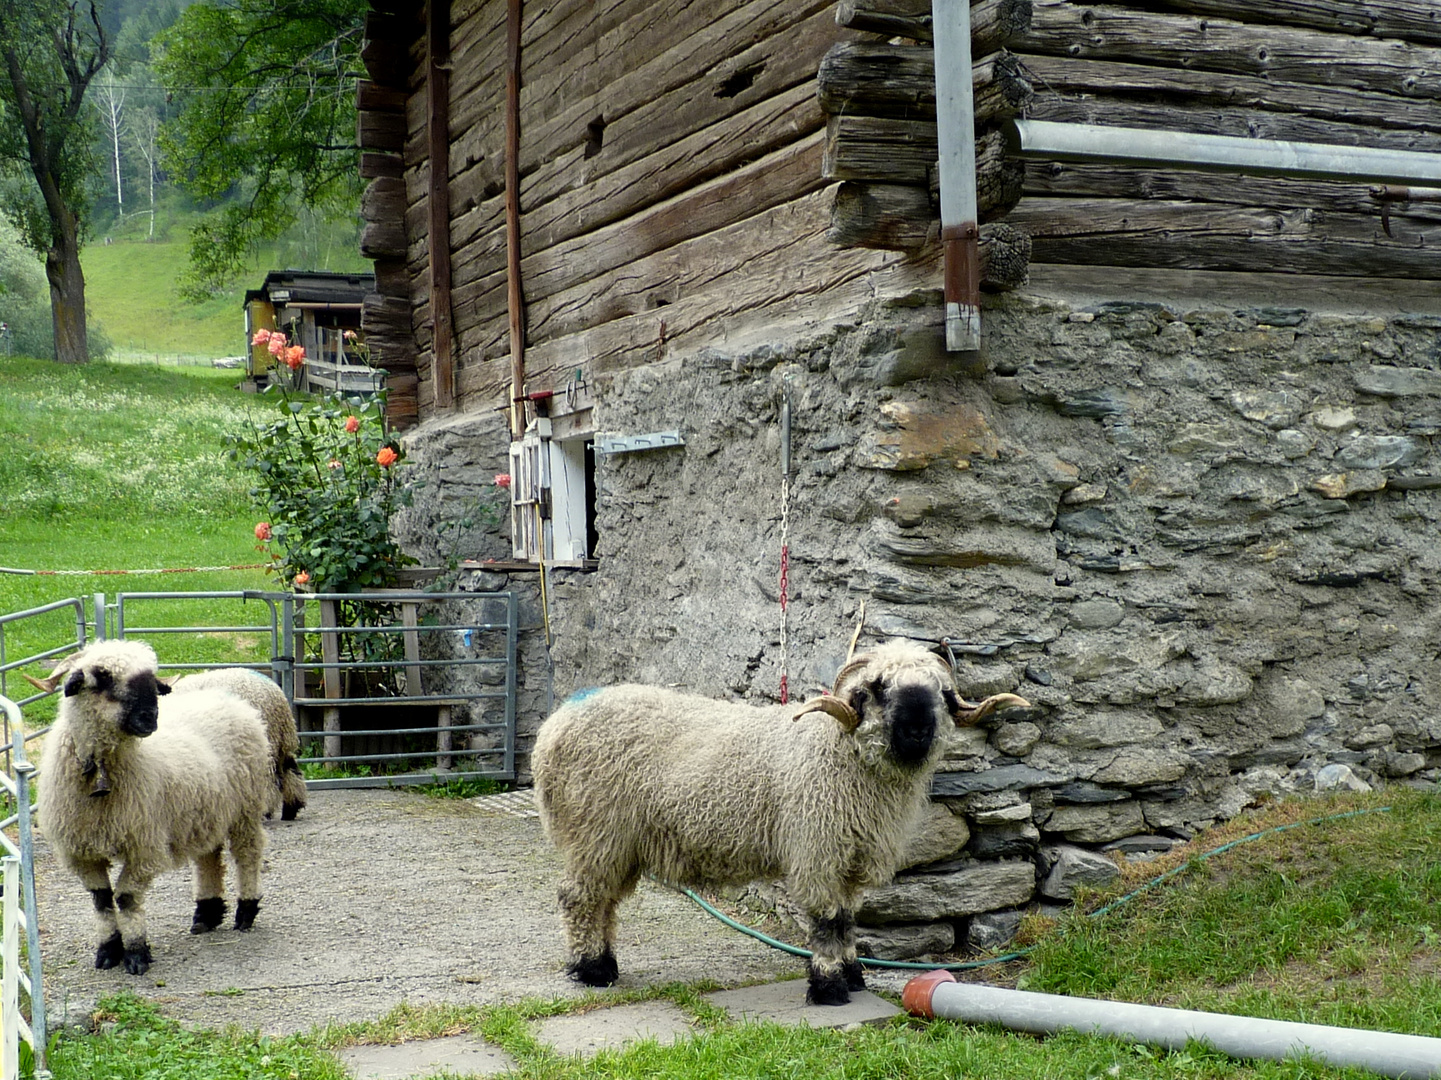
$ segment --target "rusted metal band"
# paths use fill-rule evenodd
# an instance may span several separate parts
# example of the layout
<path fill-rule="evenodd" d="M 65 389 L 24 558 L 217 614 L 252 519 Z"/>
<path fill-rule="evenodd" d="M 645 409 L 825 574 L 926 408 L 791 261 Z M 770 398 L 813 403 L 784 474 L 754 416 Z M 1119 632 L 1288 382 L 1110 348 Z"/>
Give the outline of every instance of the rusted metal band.
<path fill-rule="evenodd" d="M 974 222 L 965 222 L 958 225 L 943 227 L 941 231 L 944 256 L 943 280 L 944 298 L 946 302 L 974 308 L 979 308 L 978 225 Z"/>

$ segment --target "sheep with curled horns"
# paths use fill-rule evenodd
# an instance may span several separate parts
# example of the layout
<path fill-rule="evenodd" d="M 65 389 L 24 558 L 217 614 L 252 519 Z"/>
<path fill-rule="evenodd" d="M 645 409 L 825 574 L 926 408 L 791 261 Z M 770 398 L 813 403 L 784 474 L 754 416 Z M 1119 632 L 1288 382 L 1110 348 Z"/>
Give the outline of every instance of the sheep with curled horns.
<path fill-rule="evenodd" d="M 840 1005 L 865 984 L 856 955 L 854 911 L 863 892 L 892 878 L 922 808 L 949 728 L 974 723 L 996 709 L 1029 704 L 1008 693 L 972 705 L 956 694 L 950 665 L 922 645 L 899 640 L 880 645 L 846 663 L 829 692 L 802 705 L 760 707 L 713 700 L 657 687 L 628 684 L 574 695 L 541 725 L 532 758 L 537 798 L 546 832 L 563 857 L 564 871 L 558 891 L 572 977 L 591 985 L 612 985 L 620 975 L 614 952 L 617 908 L 645 872 L 674 885 L 711 887 L 781 879 L 810 922 L 808 1001 Z"/>

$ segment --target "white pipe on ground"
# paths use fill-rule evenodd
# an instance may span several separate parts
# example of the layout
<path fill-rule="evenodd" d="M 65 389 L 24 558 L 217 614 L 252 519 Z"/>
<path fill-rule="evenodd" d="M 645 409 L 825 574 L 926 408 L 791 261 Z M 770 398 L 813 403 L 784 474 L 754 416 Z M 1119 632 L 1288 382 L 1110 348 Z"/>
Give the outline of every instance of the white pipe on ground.
<path fill-rule="evenodd" d="M 903 992 L 903 1004 L 912 1015 L 959 1020 L 971 1024 L 990 1023 L 1034 1034 L 1049 1034 L 1065 1030 L 1117 1036 L 1173 1050 L 1183 1049 L 1189 1041 L 1204 1043 L 1232 1057 L 1278 1060 L 1306 1055 L 1331 1065 L 1360 1067 L 1397 1080 L 1430 1080 L 1441 1077 L 1441 1039 L 1410 1035 L 1061 996 L 956 982 L 949 972 L 938 970 L 910 979 Z"/>

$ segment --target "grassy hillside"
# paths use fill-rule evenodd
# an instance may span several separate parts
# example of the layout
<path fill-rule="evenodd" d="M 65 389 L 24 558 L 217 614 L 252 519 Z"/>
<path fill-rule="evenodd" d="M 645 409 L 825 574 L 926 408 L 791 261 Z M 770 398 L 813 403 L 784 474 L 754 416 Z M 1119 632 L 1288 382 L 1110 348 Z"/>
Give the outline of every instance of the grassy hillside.
<path fill-rule="evenodd" d="M 110 244 L 93 240 L 82 252 L 89 315 L 114 345 L 116 360 L 157 357 L 204 360 L 239 355 L 244 351 L 243 291 L 258 286 L 271 269 L 298 268 L 346 271 L 371 269 L 372 264 L 360 256 L 358 249 L 340 229 L 317 245 L 313 237 L 268 247 L 258 253 L 245 280 L 223 294 L 198 304 L 180 300 L 177 283 L 188 261 L 188 243 L 184 228 L 173 228 L 166 238 L 152 241 L 118 234 Z"/>

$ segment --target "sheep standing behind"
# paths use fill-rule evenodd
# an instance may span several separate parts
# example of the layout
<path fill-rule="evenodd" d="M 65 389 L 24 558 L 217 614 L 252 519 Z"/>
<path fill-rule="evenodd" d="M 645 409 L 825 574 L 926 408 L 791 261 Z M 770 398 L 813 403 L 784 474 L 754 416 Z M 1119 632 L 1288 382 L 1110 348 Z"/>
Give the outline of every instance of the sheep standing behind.
<path fill-rule="evenodd" d="M 833 692 L 800 706 L 751 707 L 646 686 L 625 685 L 574 695 L 542 724 L 531 761 L 543 826 L 564 860 L 559 896 L 572 976 L 590 985 L 611 985 L 619 976 L 614 951 L 617 907 L 647 872 L 670 884 L 711 887 L 782 878 L 810 922 L 809 1002 L 840 1005 L 865 984 L 855 948 L 854 911 L 863 891 L 891 879 L 929 792 L 929 780 L 942 753 L 946 728 L 975 721 L 999 706 L 1028 703 L 1013 695 L 998 695 L 974 706 L 958 698 L 948 664 L 920 645 L 900 641 L 880 646 L 842 667 Z"/>
<path fill-rule="evenodd" d="M 276 798 L 266 816 L 272 816 L 278 809 L 283 820 L 292 820 L 307 803 L 306 783 L 297 762 L 300 746 L 294 715 L 284 691 L 270 678 L 259 672 L 245 668 L 226 668 L 190 674 L 170 682 L 174 692 L 217 689 L 230 691 L 256 708 L 264 721 L 272 753 Z"/>
<path fill-rule="evenodd" d="M 91 893 L 99 929 L 96 968 L 123 966 L 132 974 L 143 974 L 152 963 L 144 910 L 145 897 L 156 875 L 187 862 L 193 863 L 196 904 L 191 931 L 198 934 L 216 928 L 225 917 L 223 852 L 227 843 L 239 877 L 235 929 L 250 930 L 259 907 L 261 862 L 265 844 L 263 817 L 274 797 L 270 747 L 257 709 L 229 692 L 210 690 L 163 697 L 170 689 L 156 678 L 156 657 L 150 646 L 134 641 L 100 641 L 63 660 L 46 680 L 30 680 L 47 691 L 63 688 L 55 724 L 45 740 L 39 778 L 39 825 L 63 865 L 76 874 Z M 120 867 L 112 883 L 111 865 Z"/>

